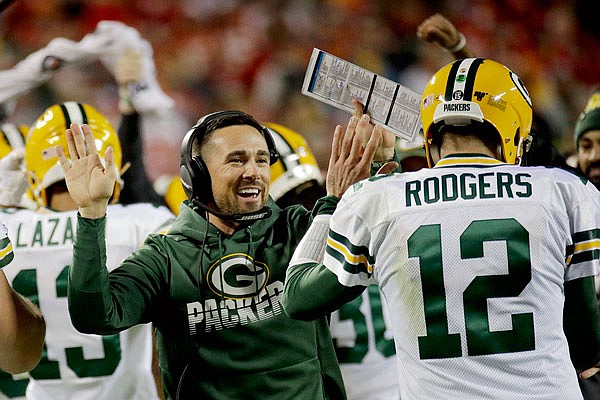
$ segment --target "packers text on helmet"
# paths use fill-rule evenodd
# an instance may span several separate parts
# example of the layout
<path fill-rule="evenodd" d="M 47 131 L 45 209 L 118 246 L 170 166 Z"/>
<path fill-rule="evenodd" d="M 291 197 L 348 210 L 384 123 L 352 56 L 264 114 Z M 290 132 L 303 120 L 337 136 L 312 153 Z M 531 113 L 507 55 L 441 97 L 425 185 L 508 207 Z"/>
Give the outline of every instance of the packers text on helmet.
<path fill-rule="evenodd" d="M 455 61 L 443 67 L 434 74 L 425 87 L 420 106 L 426 153 L 429 165 L 433 164 L 431 152 L 432 137 L 443 125 L 458 126 L 467 126 L 473 121 L 490 123 L 500 137 L 503 161 L 513 164 L 520 162 L 531 129 L 532 119 L 532 104 L 527 90 L 517 75 L 505 66 L 493 60 L 480 58 L 468 58 Z"/>

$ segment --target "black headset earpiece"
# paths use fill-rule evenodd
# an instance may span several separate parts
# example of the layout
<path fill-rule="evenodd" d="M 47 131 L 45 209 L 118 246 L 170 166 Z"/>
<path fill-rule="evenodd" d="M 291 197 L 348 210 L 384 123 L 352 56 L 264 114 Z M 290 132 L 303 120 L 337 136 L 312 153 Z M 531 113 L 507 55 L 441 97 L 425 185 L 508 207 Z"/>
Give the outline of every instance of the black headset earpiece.
<path fill-rule="evenodd" d="M 211 184 L 210 175 L 204 162 L 199 155 L 193 157 L 185 164 L 180 164 L 180 177 L 184 191 L 189 199 L 199 198 L 206 202 L 210 198 L 211 188 Z"/>
<path fill-rule="evenodd" d="M 184 191 L 188 198 L 203 209 L 222 218 L 227 218 L 245 222 L 268 217 L 271 213 L 267 207 L 253 213 L 229 215 L 223 214 L 208 207 L 207 203 L 212 194 L 211 179 L 206 165 L 199 155 L 193 155 L 193 145 L 211 130 L 215 130 L 210 126 L 218 119 L 240 119 L 240 123 L 229 124 L 225 123 L 223 127 L 242 124 L 252 126 L 263 134 L 268 147 L 271 165 L 275 163 L 279 157 L 274 141 L 268 129 L 257 121 L 251 116 L 241 111 L 231 110 L 213 112 L 201 118 L 186 134 L 182 142 L 180 153 L 180 177 Z"/>
<path fill-rule="evenodd" d="M 194 127 L 188 131 L 183 140 L 182 143 L 180 155 L 180 177 L 185 194 L 190 199 L 200 196 L 198 182 L 206 175 L 209 177 L 203 162 L 198 155 L 196 158 L 192 156 L 192 144 L 195 138 L 195 127 Z"/>

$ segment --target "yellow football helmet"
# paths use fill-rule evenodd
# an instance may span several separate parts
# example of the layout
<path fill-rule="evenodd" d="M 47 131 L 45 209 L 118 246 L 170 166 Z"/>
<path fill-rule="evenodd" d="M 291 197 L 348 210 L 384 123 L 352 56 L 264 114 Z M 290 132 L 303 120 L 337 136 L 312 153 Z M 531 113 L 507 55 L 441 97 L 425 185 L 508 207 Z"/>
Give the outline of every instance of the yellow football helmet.
<path fill-rule="evenodd" d="M 525 148 L 529 141 L 532 119 L 532 104 L 527 90 L 517 75 L 505 66 L 493 60 L 480 58 L 468 58 L 455 61 L 443 67 L 435 73 L 426 86 L 422 96 L 420 107 L 425 143 L 425 148 L 429 166 L 433 165 L 431 154 L 432 137 L 442 125 L 463 126 L 469 125 L 472 121 L 487 122 L 493 126 L 500 135 L 503 159 L 506 163 L 519 164 Z"/>
<path fill-rule="evenodd" d="M 296 188 L 304 184 L 311 182 L 317 185 L 322 185 L 324 181 L 321 171 L 312 152 L 303 136 L 296 132 L 279 124 L 271 123 L 264 123 L 271 134 L 277 150 L 279 154 L 279 160 L 271 166 L 270 195 L 276 202 L 287 193 Z"/>
<path fill-rule="evenodd" d="M 25 139 L 28 133 L 29 127 L 22 125 L 17 126 L 17 125 L 10 123 L 4 123 L 0 125 L 0 159 L 4 157 L 10 153 L 13 149 L 22 148 L 25 146 Z"/>
<path fill-rule="evenodd" d="M 114 203 L 118 201 L 121 183 L 120 178 L 120 173 L 122 161 L 122 152 L 118 137 L 109 121 L 93 107 L 88 104 L 73 102 L 67 102 L 51 106 L 35 121 L 30 130 L 27 139 L 25 149 L 25 161 L 32 198 L 41 206 L 48 206 L 48 201 L 45 189 L 58 182 L 64 180 L 64 174 L 56 155 L 55 146 L 61 145 L 65 152 L 68 159 L 69 157 L 65 131 L 69 128 L 71 123 L 85 124 L 89 125 L 94 135 L 96 147 L 100 156 L 104 158 L 107 147 L 112 146 L 115 165 L 118 179 L 110 202 Z"/>
<path fill-rule="evenodd" d="M 180 177 L 178 175 L 171 178 L 167 187 L 166 191 L 164 195 L 164 199 L 171 212 L 175 215 L 179 215 L 180 206 L 183 201 L 188 199 L 183 187 Z"/>

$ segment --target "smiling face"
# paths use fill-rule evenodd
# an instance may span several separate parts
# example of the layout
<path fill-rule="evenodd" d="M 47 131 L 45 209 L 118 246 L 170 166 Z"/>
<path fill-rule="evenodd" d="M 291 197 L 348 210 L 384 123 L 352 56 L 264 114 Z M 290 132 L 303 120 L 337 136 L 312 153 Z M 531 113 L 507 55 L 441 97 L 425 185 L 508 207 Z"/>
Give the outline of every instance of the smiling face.
<path fill-rule="evenodd" d="M 584 174 L 596 187 L 600 189 L 600 130 L 589 130 L 582 135 L 579 140 L 577 150 L 578 163 L 580 168 Z"/>
<path fill-rule="evenodd" d="M 269 150 L 265 139 L 261 133 L 253 127 L 246 125 L 234 125 L 215 130 L 202 146 L 201 156 L 205 163 L 211 178 L 214 206 L 223 213 L 229 214 L 246 213 L 260 210 L 267 203 L 270 178 L 270 163 Z"/>

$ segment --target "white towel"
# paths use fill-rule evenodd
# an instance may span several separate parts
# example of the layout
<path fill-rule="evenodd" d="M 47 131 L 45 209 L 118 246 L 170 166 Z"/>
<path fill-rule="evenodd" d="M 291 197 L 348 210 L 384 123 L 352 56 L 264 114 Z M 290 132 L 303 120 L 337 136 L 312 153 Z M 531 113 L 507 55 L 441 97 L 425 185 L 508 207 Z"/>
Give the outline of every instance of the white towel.
<path fill-rule="evenodd" d="M 134 108 L 141 113 L 157 112 L 161 114 L 170 113 L 174 106 L 174 101 L 161 90 L 156 78 L 156 71 L 153 58 L 153 51 L 148 41 L 142 38 L 137 30 L 118 21 L 99 21 L 95 31 L 91 36 L 97 35 L 103 38 L 111 38 L 110 43 L 102 48 L 100 52 L 100 59 L 107 69 L 114 75 L 115 66 L 121 54 L 127 50 L 135 50 L 140 54 L 143 72 L 141 82 L 130 87 Z M 86 41 L 85 37 L 82 42 Z"/>
<path fill-rule="evenodd" d="M 130 49 L 138 50 L 141 54 L 144 71 L 142 82 L 133 88 L 132 99 L 134 106 L 138 112 L 143 113 L 155 112 L 162 114 L 171 112 L 175 102 L 162 91 L 157 81 L 152 49 L 148 42 L 142 38 L 137 30 L 117 21 L 100 21 L 97 26 L 95 31 L 83 37 L 82 41 L 76 42 L 63 38 L 56 38 L 50 41 L 47 46 L 31 54 L 17 64 L 12 69 L 0 71 L 0 103 L 9 111 L 14 104 L 14 100 L 50 79 L 55 71 L 67 65 L 90 62 L 100 59 L 109 71 L 114 72 L 114 66 L 121 52 Z"/>
<path fill-rule="evenodd" d="M 28 183 L 24 165 L 24 148 L 21 147 L 14 150 L 0 160 L 0 204 L 5 207 L 33 208 L 33 204 L 25 194 L 28 187 Z"/>

